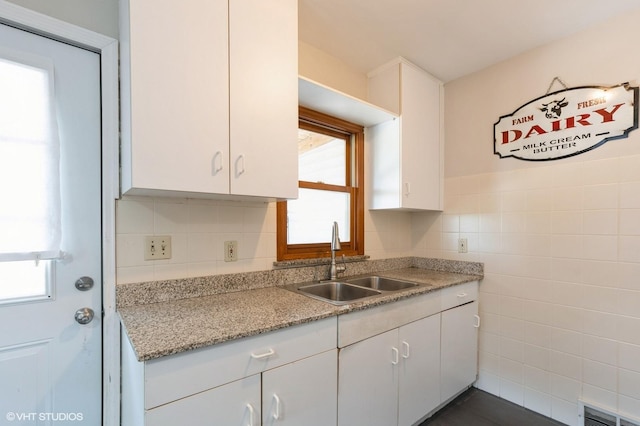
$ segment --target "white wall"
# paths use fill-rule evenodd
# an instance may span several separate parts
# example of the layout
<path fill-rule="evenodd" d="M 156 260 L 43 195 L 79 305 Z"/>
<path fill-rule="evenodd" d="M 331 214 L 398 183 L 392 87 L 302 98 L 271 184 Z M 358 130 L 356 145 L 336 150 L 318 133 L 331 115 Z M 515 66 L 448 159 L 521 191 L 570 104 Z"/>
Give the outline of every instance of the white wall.
<path fill-rule="evenodd" d="M 481 285 L 480 388 L 568 424 L 577 424 L 577 400 L 583 398 L 615 411 L 640 419 L 640 130 L 631 131 L 629 138 L 612 141 L 588 153 L 573 158 L 537 163 L 499 158 L 493 154 L 493 123 L 523 104 L 545 94 L 552 79 L 557 75 L 570 86 L 591 85 L 613 85 L 627 81 L 637 84 L 640 79 L 640 55 L 635 53 L 640 33 L 638 12 L 609 22 L 587 32 L 538 49 L 446 85 L 445 210 L 443 214 L 416 214 L 412 217 L 415 254 L 485 262 L 485 278 Z M 457 254 L 458 237 L 469 239 L 469 254 Z"/>
<path fill-rule="evenodd" d="M 118 39 L 118 0 L 7 0 L 18 5 L 90 30 Z"/>
<path fill-rule="evenodd" d="M 327 86 L 360 99 L 367 99 L 367 77 L 333 56 L 307 43 L 298 42 L 299 64 L 299 73 L 300 75 Z"/>

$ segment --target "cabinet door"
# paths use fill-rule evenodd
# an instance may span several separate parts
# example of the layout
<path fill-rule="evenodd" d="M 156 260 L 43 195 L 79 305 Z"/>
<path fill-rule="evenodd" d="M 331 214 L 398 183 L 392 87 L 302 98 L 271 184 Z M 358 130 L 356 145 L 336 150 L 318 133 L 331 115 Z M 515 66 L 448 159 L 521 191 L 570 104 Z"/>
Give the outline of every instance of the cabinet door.
<path fill-rule="evenodd" d="M 440 402 L 440 315 L 437 314 L 403 326 L 399 330 L 400 353 L 399 394 L 399 404 L 398 425 L 403 426 L 412 425 L 438 406 Z"/>
<path fill-rule="evenodd" d="M 474 382 L 477 377 L 478 330 L 477 325 L 478 302 L 475 301 L 464 305 L 442 312 L 441 325 L 441 402 L 445 401 L 463 390 Z"/>
<path fill-rule="evenodd" d="M 182 399 L 147 411 L 145 415 L 145 426 L 173 426 L 182 424 L 207 425 L 243 426 L 247 425 L 256 426 L 260 425 L 260 401 L 260 375 L 258 374 Z"/>
<path fill-rule="evenodd" d="M 263 426 L 275 425 L 282 426 L 327 426 L 336 425 L 337 417 L 337 350 L 334 349 L 263 373 L 262 380 L 262 388 Z"/>
<path fill-rule="evenodd" d="M 401 71 L 401 144 L 402 160 L 401 164 L 402 172 L 402 207 L 412 209 L 420 209 L 441 210 L 440 197 L 441 176 L 440 117 L 440 83 L 433 79 L 425 73 L 406 64 L 402 64 Z"/>
<path fill-rule="evenodd" d="M 132 188 L 207 193 L 228 193 L 229 97 L 227 0 L 189 0 L 181 3 L 179 8 L 175 2 L 147 0 L 127 0 L 121 4 L 122 60 L 122 134 L 123 192 Z"/>
<path fill-rule="evenodd" d="M 399 361 L 398 336 L 398 330 L 395 329 L 343 348 L 339 352 L 338 403 L 338 425 L 343 426 L 363 425 L 372 426 L 388 426 L 397 424 L 398 390 L 398 365 Z"/>
<path fill-rule="evenodd" d="M 262 0 L 230 0 L 229 5 L 230 53 L 230 85 L 231 193 L 239 195 L 296 198 L 298 185 L 297 148 L 298 108 L 298 73 L 297 0 L 278 0 L 266 2 Z"/>

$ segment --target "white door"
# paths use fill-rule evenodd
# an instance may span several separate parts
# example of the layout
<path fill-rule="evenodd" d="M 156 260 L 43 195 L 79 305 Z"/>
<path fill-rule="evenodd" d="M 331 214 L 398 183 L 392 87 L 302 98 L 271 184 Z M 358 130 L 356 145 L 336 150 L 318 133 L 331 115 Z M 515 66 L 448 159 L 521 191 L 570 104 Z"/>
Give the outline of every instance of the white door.
<path fill-rule="evenodd" d="M 263 372 L 262 381 L 262 392 L 263 426 L 335 426 L 337 422 L 337 351 L 335 349 Z"/>
<path fill-rule="evenodd" d="M 440 404 L 440 315 L 436 314 L 400 327 L 399 331 L 400 343 L 399 404 L 398 424 L 401 426 L 412 425 Z"/>
<path fill-rule="evenodd" d="M 343 426 L 361 425 L 374 426 L 388 426 L 397 424 L 398 402 L 398 365 L 399 361 L 398 336 L 398 330 L 394 329 L 341 349 L 339 353 L 338 400 L 338 425 Z"/>
<path fill-rule="evenodd" d="M 66 423 L 101 424 L 101 267 L 100 58 L 98 54 L 0 24 L 0 162 L 0 395 L 0 423 L 49 425 Z M 74 284 L 82 277 L 90 277 L 95 285 L 80 291 Z M 76 321 L 76 311 L 84 308 L 95 313 L 93 320 L 85 324 L 78 322 L 89 318 L 81 313 Z M 90 279 L 84 278 L 78 287 L 86 287 Z M 41 245 L 38 229 L 47 241 Z M 52 95 L 53 102 L 47 102 L 47 95 Z M 42 182 L 49 186 L 43 191 Z"/>
<path fill-rule="evenodd" d="M 477 379 L 478 324 L 477 314 L 478 310 L 478 302 L 474 301 L 442 312 L 441 323 L 441 403 L 446 401 L 473 383 Z"/>

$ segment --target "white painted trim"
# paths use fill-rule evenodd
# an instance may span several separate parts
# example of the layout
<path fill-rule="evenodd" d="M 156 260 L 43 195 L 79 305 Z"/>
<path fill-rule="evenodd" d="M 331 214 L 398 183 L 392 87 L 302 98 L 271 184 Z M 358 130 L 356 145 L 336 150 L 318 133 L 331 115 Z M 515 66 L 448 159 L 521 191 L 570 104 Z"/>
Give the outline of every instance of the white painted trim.
<path fill-rule="evenodd" d="M 115 303 L 116 264 L 115 255 L 115 201 L 119 196 L 119 117 L 118 74 L 118 42 L 112 38 L 4 1 L 0 0 L 0 22 L 23 29 L 96 52 L 101 55 L 102 130 L 102 173 L 103 283 L 103 426 L 119 425 L 120 409 L 120 332 Z"/>

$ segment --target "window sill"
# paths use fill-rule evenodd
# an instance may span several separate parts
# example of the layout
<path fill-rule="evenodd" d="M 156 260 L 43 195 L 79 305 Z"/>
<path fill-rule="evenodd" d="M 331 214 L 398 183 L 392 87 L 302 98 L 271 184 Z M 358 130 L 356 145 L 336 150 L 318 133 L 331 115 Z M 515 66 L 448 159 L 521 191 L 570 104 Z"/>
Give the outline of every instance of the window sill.
<path fill-rule="evenodd" d="M 329 257 L 325 257 L 321 258 L 299 259 L 293 260 L 279 261 L 273 262 L 273 270 L 318 266 L 323 265 L 328 265 L 332 262 Z M 369 259 L 369 255 L 359 255 L 355 256 L 351 256 L 345 257 L 345 262 L 347 263 L 364 261 Z M 336 263 L 342 263 L 342 258 L 341 256 L 336 259 Z"/>

